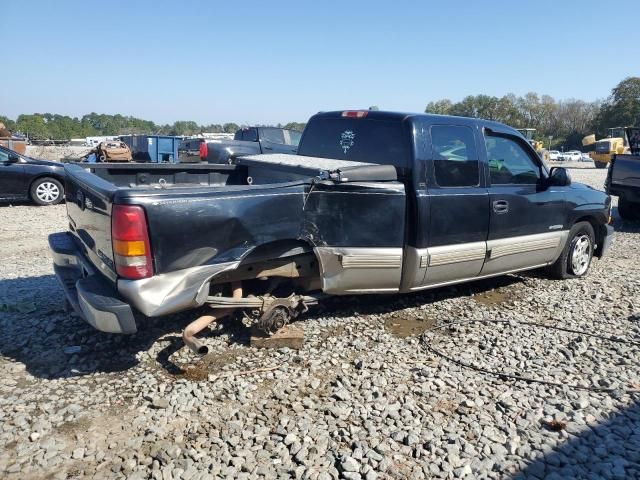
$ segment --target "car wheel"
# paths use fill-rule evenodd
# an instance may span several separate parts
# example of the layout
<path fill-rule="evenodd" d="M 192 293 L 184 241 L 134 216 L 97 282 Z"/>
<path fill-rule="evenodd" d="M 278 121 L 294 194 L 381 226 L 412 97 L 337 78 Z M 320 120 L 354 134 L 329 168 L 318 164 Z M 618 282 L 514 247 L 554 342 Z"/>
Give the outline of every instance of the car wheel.
<path fill-rule="evenodd" d="M 553 264 L 548 267 L 548 273 L 552 278 L 561 279 L 578 278 L 586 275 L 590 266 L 595 247 L 595 235 L 592 225 L 588 222 L 578 222 L 570 230 L 567 242 L 560 256 Z"/>
<path fill-rule="evenodd" d="M 625 197 L 620 197 L 618 203 L 618 215 L 625 220 L 640 220 L 640 203 L 628 201 Z"/>
<path fill-rule="evenodd" d="M 33 183 L 30 189 L 30 197 L 37 205 L 51 205 L 60 203 L 64 197 L 64 189 L 61 183 L 57 180 L 52 178 L 47 177 L 38 179 Z"/>

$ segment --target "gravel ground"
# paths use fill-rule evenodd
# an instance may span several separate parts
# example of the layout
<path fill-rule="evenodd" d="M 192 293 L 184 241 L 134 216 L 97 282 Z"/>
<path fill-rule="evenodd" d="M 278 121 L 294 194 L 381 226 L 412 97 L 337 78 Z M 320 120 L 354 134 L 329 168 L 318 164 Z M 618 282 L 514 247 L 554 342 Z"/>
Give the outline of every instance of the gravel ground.
<path fill-rule="evenodd" d="M 53 276 L 45 235 L 65 229 L 65 206 L 41 208 L 25 205 L 1 208 L 0 261 L 0 473 L 3 478 L 99 478 L 166 479 L 245 478 L 373 479 L 378 478 L 640 478 L 640 404 L 633 390 L 640 388 L 639 368 L 640 330 L 640 225 L 624 223 L 615 215 L 617 236 L 608 256 L 594 263 L 586 279 L 554 282 L 535 272 L 398 297 L 359 297 L 330 299 L 297 323 L 307 337 L 302 351 L 250 349 L 247 328 L 229 321 L 216 326 L 204 338 L 212 353 L 199 360 L 182 346 L 180 330 L 195 314 L 146 321 L 135 336 L 104 335 L 64 312 L 62 293 Z M 555 382 L 562 386 L 516 381 L 466 368 L 432 353 L 428 345 L 476 367 Z M 573 179 L 602 188 L 606 170 L 572 170 Z M 470 322 L 424 333 L 430 326 L 467 320 L 507 320 L 502 323 Z M 613 389 L 611 393 L 578 390 L 578 386 Z M 586 333 L 554 330 L 557 326 Z"/>

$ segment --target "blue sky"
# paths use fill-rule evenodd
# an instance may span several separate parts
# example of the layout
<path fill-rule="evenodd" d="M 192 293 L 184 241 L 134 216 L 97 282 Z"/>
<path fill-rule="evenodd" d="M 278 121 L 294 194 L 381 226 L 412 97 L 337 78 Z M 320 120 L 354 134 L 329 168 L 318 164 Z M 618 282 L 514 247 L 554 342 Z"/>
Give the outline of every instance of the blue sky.
<path fill-rule="evenodd" d="M 4 77 L 0 85 L 0 113 L 14 118 L 20 113 L 49 112 L 77 116 L 91 112 L 128 114 L 162 123 L 193 119 L 200 123 L 272 123 L 305 120 L 316 111 L 377 105 L 386 110 L 422 111 L 429 101 L 447 97 L 456 101 L 467 95 L 482 93 L 499 96 L 511 92 L 519 95 L 531 91 L 560 98 L 598 99 L 606 97 L 614 85 L 627 76 L 640 74 L 640 64 L 633 56 L 634 46 L 640 45 L 640 29 L 633 26 L 638 1 L 619 0 L 611 4 L 594 1 L 361 1 L 189 1 L 56 1 L 8 0 L 0 13 L 0 40 Z"/>

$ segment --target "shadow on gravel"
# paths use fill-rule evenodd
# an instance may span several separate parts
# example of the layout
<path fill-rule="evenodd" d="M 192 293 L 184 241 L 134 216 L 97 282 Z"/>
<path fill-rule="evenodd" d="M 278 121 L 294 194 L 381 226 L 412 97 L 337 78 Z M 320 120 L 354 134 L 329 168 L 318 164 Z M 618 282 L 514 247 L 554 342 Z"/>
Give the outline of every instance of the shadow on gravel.
<path fill-rule="evenodd" d="M 29 373 L 40 378 L 54 379 L 85 375 L 91 373 L 105 373 L 125 371 L 137 365 L 154 343 L 169 333 L 179 333 L 162 340 L 169 340 L 169 345 L 157 355 L 158 362 L 169 373 L 178 374 L 183 371 L 169 360 L 170 355 L 183 347 L 180 332 L 184 326 L 202 312 L 192 311 L 166 317 L 154 318 L 138 317 L 138 333 L 131 335 L 121 335 L 99 332 L 76 316 L 65 312 L 63 293 L 53 274 L 45 276 L 0 280 L 0 303 L 3 307 L 0 313 L 0 354 L 24 365 Z M 228 335 L 235 341 L 242 341 L 245 328 L 241 325 L 235 326 L 223 322 L 211 335 Z"/>
<path fill-rule="evenodd" d="M 613 207 L 612 211 L 613 225 L 615 232 L 632 233 L 640 233 L 640 221 L 634 221 L 624 220 L 619 216 L 617 207 Z"/>
<path fill-rule="evenodd" d="M 94 373 L 105 373 L 125 371 L 139 364 L 155 342 L 161 341 L 163 346 L 154 359 L 169 374 L 178 375 L 184 372 L 182 367 L 172 362 L 172 355 L 183 347 L 181 329 L 207 309 L 202 309 L 159 318 L 138 317 L 138 333 L 131 335 L 121 335 L 99 332 L 76 316 L 65 312 L 63 293 L 54 275 L 0 280 L 0 298 L 5 310 L 0 317 L 0 354 L 24 364 L 28 372 L 36 377 L 49 379 L 73 377 Z M 302 318 L 308 320 L 328 315 L 338 318 L 359 315 L 381 314 L 463 296 L 478 295 L 495 289 L 521 283 L 522 279 L 515 276 L 507 276 L 456 286 L 447 287 L 414 294 L 390 296 L 380 295 L 328 298 Z M 237 319 L 228 318 L 202 336 L 226 336 L 227 343 L 248 345 L 250 331 Z"/>
<path fill-rule="evenodd" d="M 524 281 L 523 277 L 512 275 L 503 276 L 456 285 L 427 290 L 422 292 L 397 295 L 369 295 L 330 297 L 325 300 L 310 312 L 304 315 L 303 319 L 310 319 L 330 315 L 338 318 L 344 316 L 382 314 L 408 308 L 416 308 L 430 303 L 468 296 L 477 297 L 493 290 L 520 284 Z"/>
<path fill-rule="evenodd" d="M 566 428 L 570 434 L 569 440 L 556 447 L 553 451 L 529 464 L 520 472 L 512 476 L 513 480 L 547 479 L 554 480 L 580 478 L 603 478 L 623 479 L 640 478 L 640 402 L 636 401 L 626 408 L 610 415 L 608 419 L 590 428 L 584 425 L 579 429 L 567 422 Z M 541 434 L 547 436 L 559 435 L 558 433 L 542 427 Z"/>

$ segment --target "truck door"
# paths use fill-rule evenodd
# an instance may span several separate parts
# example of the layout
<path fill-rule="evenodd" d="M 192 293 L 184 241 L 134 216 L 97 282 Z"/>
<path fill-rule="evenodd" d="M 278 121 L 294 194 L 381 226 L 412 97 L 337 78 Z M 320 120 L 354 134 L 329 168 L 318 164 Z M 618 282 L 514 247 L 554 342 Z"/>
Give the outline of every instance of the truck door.
<path fill-rule="evenodd" d="M 487 259 L 482 270 L 482 274 L 491 274 L 544 265 L 555 259 L 564 245 L 568 232 L 565 228 L 564 221 L 566 217 L 565 187 L 544 187 L 546 174 L 541 161 L 530 146 L 520 136 L 503 133 L 497 133 L 485 128 L 484 136 L 488 167 L 489 194 L 491 203 L 489 231 L 487 246 Z"/>
<path fill-rule="evenodd" d="M 0 149 L 0 198 L 13 198 L 26 196 L 25 172 L 25 164 L 18 161 L 13 161 L 8 158 L 13 153 L 8 150 Z"/>
<path fill-rule="evenodd" d="M 471 126 L 455 125 L 431 125 L 428 130 L 428 137 L 431 141 L 431 161 L 427 163 L 427 192 L 418 195 L 419 208 L 428 212 L 422 229 L 427 228 L 426 249 L 419 249 L 419 264 L 425 273 L 421 283 L 417 277 L 413 289 L 442 284 L 477 276 L 481 271 L 486 253 L 486 243 L 489 221 L 489 201 L 476 136 Z"/>
<path fill-rule="evenodd" d="M 408 247 L 402 290 L 416 290 L 432 286 L 445 284 L 477 276 L 482 268 L 486 253 L 486 243 L 489 224 L 489 195 L 485 184 L 484 167 L 479 154 L 480 150 L 475 132 L 475 127 L 463 125 L 425 125 L 422 130 L 425 141 L 426 169 L 424 187 L 416 190 L 417 214 L 416 248 Z"/>

